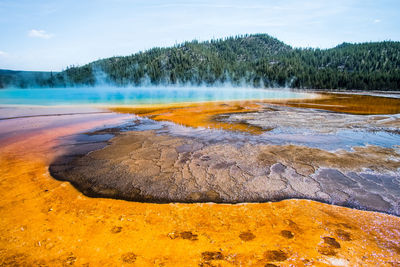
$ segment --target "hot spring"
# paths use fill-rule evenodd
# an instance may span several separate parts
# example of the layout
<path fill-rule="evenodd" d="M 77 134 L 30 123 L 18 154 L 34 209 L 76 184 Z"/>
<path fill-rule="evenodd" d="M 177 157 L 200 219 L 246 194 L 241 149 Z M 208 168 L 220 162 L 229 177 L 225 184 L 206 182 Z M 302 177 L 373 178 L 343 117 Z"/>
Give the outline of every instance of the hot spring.
<path fill-rule="evenodd" d="M 5 105 L 99 105 L 137 105 L 160 104 L 191 102 L 226 101 L 276 99 L 289 99 L 310 98 L 315 95 L 308 93 L 291 91 L 287 89 L 265 89 L 243 88 L 221 87 L 125 87 L 121 88 L 115 87 L 102 87 L 45 88 L 25 89 L 6 89 L 0 90 L 0 104 Z"/>

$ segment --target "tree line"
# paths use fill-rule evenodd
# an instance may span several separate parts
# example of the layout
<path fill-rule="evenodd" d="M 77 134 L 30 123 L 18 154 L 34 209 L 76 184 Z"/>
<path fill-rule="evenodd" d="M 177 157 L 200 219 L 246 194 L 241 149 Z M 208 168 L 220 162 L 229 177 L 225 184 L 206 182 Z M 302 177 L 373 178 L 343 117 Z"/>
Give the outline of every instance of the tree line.
<path fill-rule="evenodd" d="M 128 56 L 120 57 L 113 57 L 92 62 L 83 66 L 72 66 L 61 72 L 41 79 L 36 79 L 35 84 L 44 87 L 62 87 L 86 85 L 91 86 L 106 83 L 118 86 L 165 85 L 205 85 L 209 86 L 227 83 L 238 86 L 243 85 L 258 87 L 280 87 L 326 89 L 390 90 L 400 90 L 400 42 L 387 41 L 356 44 L 344 43 L 331 49 L 293 48 L 266 34 L 256 34 L 254 35 L 244 35 L 202 42 L 195 41 L 187 42 L 167 48 L 155 48 Z"/>

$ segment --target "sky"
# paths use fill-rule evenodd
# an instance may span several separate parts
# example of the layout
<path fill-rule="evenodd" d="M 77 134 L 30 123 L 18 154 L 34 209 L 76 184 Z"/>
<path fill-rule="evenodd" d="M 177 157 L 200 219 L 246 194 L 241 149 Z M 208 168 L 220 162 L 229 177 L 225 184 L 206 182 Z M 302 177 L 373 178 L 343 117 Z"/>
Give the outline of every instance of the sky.
<path fill-rule="evenodd" d="M 400 0 L 336 0 L 332 1 L 322 0 L 249 0 L 245 1 L 225 0 L 174 0 L 170 1 L 150 0 L 0 0 L 0 69 L 54 71 L 60 71 L 71 65 L 82 65 L 101 58 L 129 55 L 158 46 L 164 47 L 195 39 L 202 41 L 249 33 L 267 33 L 294 47 L 308 47 L 331 48 L 343 42 L 362 42 L 391 40 L 400 41 Z"/>

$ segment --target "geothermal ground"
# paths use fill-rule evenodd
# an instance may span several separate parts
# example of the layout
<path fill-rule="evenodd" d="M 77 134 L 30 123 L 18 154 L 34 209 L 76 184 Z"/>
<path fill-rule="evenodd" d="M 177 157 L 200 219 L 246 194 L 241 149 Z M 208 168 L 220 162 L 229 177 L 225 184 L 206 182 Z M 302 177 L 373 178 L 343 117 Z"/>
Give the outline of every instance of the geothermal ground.
<path fill-rule="evenodd" d="M 400 201 L 399 100 L 380 97 L 339 95 L 312 100 L 281 103 L 249 102 L 142 108 L 114 108 L 115 111 L 140 115 L 118 114 L 96 109 L 4 108 L 0 122 L 0 185 L 2 198 L 0 202 L 0 266 L 62 266 L 66 265 L 89 266 L 105 265 L 200 266 L 325 266 L 364 265 L 397 266 L 400 261 L 400 232 L 399 205 Z M 381 108 L 366 107 L 371 101 Z M 348 112 L 339 114 L 337 108 Z"/>
<path fill-rule="evenodd" d="M 107 147 L 84 155 L 73 157 L 77 152 L 72 149 L 72 154 L 67 154 L 55 161 L 50 167 L 51 174 L 58 179 L 70 181 L 88 196 L 111 197 L 135 201 L 152 202 L 215 202 L 222 203 L 263 202 L 294 198 L 306 198 L 328 203 L 400 215 L 400 149 L 397 145 L 399 140 L 398 134 L 393 132 L 398 127 L 400 120 L 396 115 L 374 116 L 350 115 L 295 108 L 269 106 L 257 112 L 222 115 L 214 119 L 233 124 L 237 122 L 262 129 L 269 129 L 266 133 L 257 136 L 220 130 L 196 129 L 138 118 L 133 122 L 119 129 L 113 129 L 117 137 L 113 138 Z M 90 134 L 93 140 L 113 131 L 108 130 Z M 386 147 L 372 145 L 364 146 L 368 144 L 385 144 Z M 341 137 L 342 132 L 346 133 L 349 137 Z M 82 146 L 77 144 L 78 151 L 82 151 Z M 329 146 L 333 151 L 321 149 Z M 85 144 L 89 140 L 81 139 Z"/>

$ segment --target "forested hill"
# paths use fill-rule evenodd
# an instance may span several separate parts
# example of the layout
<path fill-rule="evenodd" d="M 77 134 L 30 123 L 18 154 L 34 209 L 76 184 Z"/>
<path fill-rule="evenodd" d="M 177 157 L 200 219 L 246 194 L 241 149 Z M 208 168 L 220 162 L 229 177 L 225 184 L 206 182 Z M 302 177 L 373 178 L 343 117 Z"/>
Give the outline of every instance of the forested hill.
<path fill-rule="evenodd" d="M 147 51 L 123 57 L 115 57 L 99 60 L 80 67 L 70 67 L 64 71 L 35 82 L 41 86 L 59 87 L 64 86 L 94 85 L 106 82 L 117 86 L 159 84 L 173 84 L 212 85 L 226 83 L 230 83 L 234 85 L 248 85 L 258 87 L 281 87 L 327 89 L 389 90 L 400 90 L 400 42 L 394 42 L 390 41 L 382 42 L 354 44 L 345 43 L 329 49 L 293 48 L 276 39 L 265 34 L 256 34 L 233 37 L 203 42 L 194 41 L 185 43 L 168 48 L 154 48 Z"/>
<path fill-rule="evenodd" d="M 29 87 L 48 86 L 49 81 L 52 79 L 53 74 L 52 72 L 30 71 L 22 71 L 4 70 L 0 69 L 0 88 L 11 87 L 19 87 L 24 88 Z"/>

